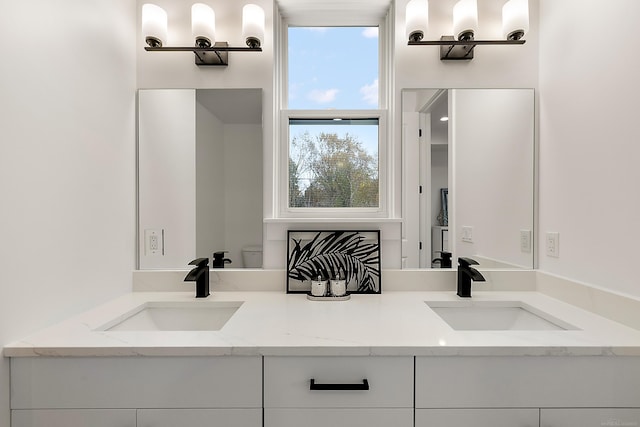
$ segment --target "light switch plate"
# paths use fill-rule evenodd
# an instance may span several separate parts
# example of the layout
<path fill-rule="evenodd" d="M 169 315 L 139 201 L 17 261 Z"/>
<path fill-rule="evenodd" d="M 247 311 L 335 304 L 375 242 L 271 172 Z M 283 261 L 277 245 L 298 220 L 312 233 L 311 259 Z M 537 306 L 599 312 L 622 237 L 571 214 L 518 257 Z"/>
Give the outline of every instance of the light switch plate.
<path fill-rule="evenodd" d="M 473 243 L 473 227 L 469 226 L 463 226 L 462 229 L 462 241 L 464 242 Z"/>
<path fill-rule="evenodd" d="M 523 229 L 521 230 L 520 231 L 520 248 L 521 252 L 526 253 L 530 253 L 531 251 L 531 230 Z"/>

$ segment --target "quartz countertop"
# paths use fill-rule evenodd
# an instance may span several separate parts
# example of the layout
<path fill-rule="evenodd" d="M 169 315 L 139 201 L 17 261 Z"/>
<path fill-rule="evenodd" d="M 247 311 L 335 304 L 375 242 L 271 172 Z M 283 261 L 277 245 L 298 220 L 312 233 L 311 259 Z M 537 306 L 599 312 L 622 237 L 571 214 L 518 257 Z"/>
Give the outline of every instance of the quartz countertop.
<path fill-rule="evenodd" d="M 193 292 L 131 292 L 100 306 L 10 344 L 3 349 L 7 357 L 60 356 L 100 357 L 105 356 L 218 356 L 222 355 L 345 356 L 432 356 L 467 355 L 594 356 L 640 356 L 640 331 L 535 291 L 478 291 L 473 293 L 472 301 L 521 301 L 574 326 L 576 330 L 528 331 L 519 330 L 495 331 L 455 331 L 424 302 L 429 301 L 455 301 L 461 299 L 449 291 L 393 291 L 375 295 L 355 294 L 349 301 L 309 301 L 304 294 L 287 294 L 283 292 L 238 291 L 234 292 L 213 292 L 207 301 L 244 301 L 239 309 L 219 331 L 107 331 L 99 329 L 150 301 L 195 301 Z"/>

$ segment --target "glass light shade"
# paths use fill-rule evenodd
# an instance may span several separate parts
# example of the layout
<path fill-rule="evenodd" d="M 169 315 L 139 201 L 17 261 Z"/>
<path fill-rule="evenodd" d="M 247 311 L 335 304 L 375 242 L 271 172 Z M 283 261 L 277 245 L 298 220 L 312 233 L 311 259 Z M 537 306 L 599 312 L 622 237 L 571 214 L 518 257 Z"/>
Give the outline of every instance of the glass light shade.
<path fill-rule="evenodd" d="M 428 26 L 428 0 L 411 0 L 406 7 L 406 36 L 408 40 L 421 40 L 426 33 Z"/>
<path fill-rule="evenodd" d="M 520 39 L 529 31 L 529 13 L 528 0 L 509 0 L 503 7 L 502 11 L 503 25 L 503 35 L 505 39 Z"/>
<path fill-rule="evenodd" d="M 244 40 L 246 40 L 248 46 L 255 47 L 260 47 L 264 38 L 265 28 L 265 17 L 264 10 L 260 7 L 254 4 L 248 4 L 243 7 L 243 27 L 242 36 Z"/>
<path fill-rule="evenodd" d="M 167 14 L 163 9 L 156 5 L 152 4 L 144 4 L 142 7 L 142 34 L 146 42 L 151 46 L 157 46 L 159 47 L 166 43 L 167 37 Z"/>
<path fill-rule="evenodd" d="M 453 9 L 453 25 L 454 37 L 459 40 L 461 36 L 469 33 L 476 34 L 478 26 L 477 0 L 460 0 L 455 5 Z"/>
<path fill-rule="evenodd" d="M 207 45 L 211 46 L 215 44 L 215 13 L 213 9 L 207 5 L 200 3 L 192 4 L 191 14 L 192 22 L 192 33 L 197 45 Z"/>

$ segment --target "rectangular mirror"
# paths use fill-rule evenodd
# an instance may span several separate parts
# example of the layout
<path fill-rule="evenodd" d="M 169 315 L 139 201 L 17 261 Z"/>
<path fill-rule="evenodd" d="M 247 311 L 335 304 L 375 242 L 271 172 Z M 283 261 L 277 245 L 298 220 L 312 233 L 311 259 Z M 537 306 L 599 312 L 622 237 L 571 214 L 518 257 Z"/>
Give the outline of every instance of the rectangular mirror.
<path fill-rule="evenodd" d="M 403 141 L 403 207 L 405 211 L 403 266 L 410 268 L 441 268 L 446 261 L 441 252 L 450 252 L 454 269 L 459 256 L 474 258 L 483 268 L 529 269 L 534 267 L 533 243 L 534 227 L 534 89 L 416 89 L 403 91 L 402 101 Z"/>
<path fill-rule="evenodd" d="M 208 257 L 211 261 L 213 253 L 225 251 L 224 258 L 230 261 L 225 263 L 228 268 L 261 268 L 262 258 L 263 177 L 262 94 L 261 89 L 147 89 L 138 91 L 138 201 L 139 269 L 183 269 L 192 259 Z"/>

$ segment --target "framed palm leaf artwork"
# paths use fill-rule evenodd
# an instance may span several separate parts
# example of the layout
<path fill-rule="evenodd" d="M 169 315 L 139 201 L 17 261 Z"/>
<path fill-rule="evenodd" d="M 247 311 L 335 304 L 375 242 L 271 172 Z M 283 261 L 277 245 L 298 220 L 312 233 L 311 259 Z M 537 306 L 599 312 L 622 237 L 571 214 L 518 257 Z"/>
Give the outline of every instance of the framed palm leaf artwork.
<path fill-rule="evenodd" d="M 288 261 L 287 266 L 287 293 L 309 293 L 311 286 L 311 280 L 315 280 L 319 277 L 329 280 L 340 276 L 346 280 L 348 293 L 381 294 L 380 237 L 380 230 L 366 231 L 309 231 L 289 230 L 287 242 Z"/>

